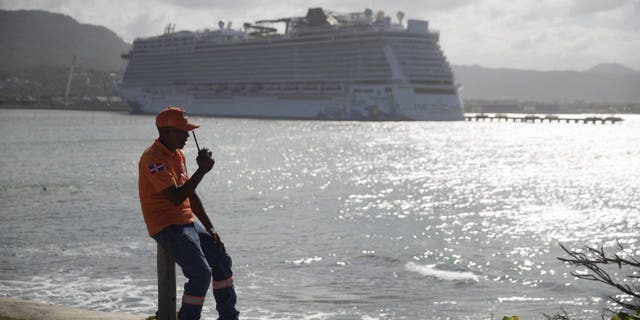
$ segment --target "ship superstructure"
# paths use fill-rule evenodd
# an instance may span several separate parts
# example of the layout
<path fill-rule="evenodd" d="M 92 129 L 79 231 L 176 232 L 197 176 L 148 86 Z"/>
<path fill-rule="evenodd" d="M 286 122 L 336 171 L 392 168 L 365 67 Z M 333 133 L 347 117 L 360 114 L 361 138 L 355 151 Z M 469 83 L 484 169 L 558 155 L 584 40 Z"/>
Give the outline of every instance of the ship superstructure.
<path fill-rule="evenodd" d="M 170 24 L 160 36 L 136 39 L 131 50 L 122 56 L 129 61 L 120 88 L 122 94 L 135 112 L 154 113 L 169 105 L 181 105 L 191 114 L 238 117 L 367 120 L 463 120 L 461 99 L 449 64 L 439 45 L 439 33 L 429 30 L 427 20 L 409 20 L 403 26 L 403 14 L 398 12 L 398 22 L 394 23 L 381 12 L 375 15 L 368 9 L 360 13 L 337 14 L 319 8 L 309 9 L 306 16 L 245 23 L 242 30 L 235 30 L 221 21 L 217 30 L 190 31 L 174 31 Z M 276 23 L 285 28 L 283 33 L 277 33 Z"/>

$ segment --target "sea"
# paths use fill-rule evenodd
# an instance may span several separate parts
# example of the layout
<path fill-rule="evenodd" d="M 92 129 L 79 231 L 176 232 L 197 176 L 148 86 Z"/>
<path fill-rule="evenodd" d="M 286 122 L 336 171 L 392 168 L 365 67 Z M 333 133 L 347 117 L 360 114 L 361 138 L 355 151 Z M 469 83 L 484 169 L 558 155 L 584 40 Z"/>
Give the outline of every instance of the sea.
<path fill-rule="evenodd" d="M 570 272 L 584 273 L 585 269 L 560 262 L 557 257 L 570 257 L 560 248 L 578 249 L 589 246 L 627 257 L 640 257 L 640 115 L 621 115 L 625 121 L 616 124 L 479 122 L 354 122 L 236 119 L 191 116 L 202 127 L 196 131 L 199 144 L 212 150 L 217 164 L 196 189 L 233 259 L 239 311 L 242 319 L 497 319 L 518 314 L 522 319 L 538 319 L 564 312 L 577 319 L 595 319 L 614 306 L 607 298 L 619 292 L 600 283 L 575 278 Z M 137 164 L 142 151 L 158 137 L 153 116 L 113 112 L 0 109 L 0 295 L 95 310 L 153 314 L 157 308 L 156 244 L 148 235 L 142 218 L 137 189 Z M 623 283 L 637 286 L 637 271 L 615 267 L 610 274 Z M 184 150 L 190 172 L 195 171 L 196 146 L 190 138 Z M 217 319 L 212 295 L 205 302 L 204 319 Z M 185 280 L 178 270 L 178 301 Z"/>

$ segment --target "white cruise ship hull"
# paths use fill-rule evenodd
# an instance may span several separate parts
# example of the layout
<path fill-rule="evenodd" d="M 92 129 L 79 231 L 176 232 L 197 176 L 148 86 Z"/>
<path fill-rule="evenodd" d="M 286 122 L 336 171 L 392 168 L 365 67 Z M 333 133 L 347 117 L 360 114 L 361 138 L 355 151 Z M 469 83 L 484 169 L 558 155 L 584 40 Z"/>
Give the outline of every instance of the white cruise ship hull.
<path fill-rule="evenodd" d="M 263 93 L 250 95 L 236 94 L 190 93 L 176 87 L 154 88 L 121 88 L 121 92 L 132 107 L 132 112 L 154 114 L 168 106 L 182 106 L 189 114 L 227 117 L 302 119 L 341 120 L 402 120 L 425 121 L 454 121 L 463 120 L 462 102 L 458 94 L 415 93 L 414 88 L 395 88 L 386 93 L 384 87 L 344 87 L 343 92 L 332 94 L 307 92 Z"/>

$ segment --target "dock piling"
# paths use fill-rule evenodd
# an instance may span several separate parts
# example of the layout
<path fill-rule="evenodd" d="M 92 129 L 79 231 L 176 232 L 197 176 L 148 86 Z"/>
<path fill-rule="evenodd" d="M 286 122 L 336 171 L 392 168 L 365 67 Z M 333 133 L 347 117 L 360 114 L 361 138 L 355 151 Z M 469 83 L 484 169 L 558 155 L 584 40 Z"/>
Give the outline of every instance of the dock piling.
<path fill-rule="evenodd" d="M 158 287 L 158 320 L 176 320 L 176 287 L 175 262 L 163 248 L 159 244 L 157 247 L 157 265 Z"/>

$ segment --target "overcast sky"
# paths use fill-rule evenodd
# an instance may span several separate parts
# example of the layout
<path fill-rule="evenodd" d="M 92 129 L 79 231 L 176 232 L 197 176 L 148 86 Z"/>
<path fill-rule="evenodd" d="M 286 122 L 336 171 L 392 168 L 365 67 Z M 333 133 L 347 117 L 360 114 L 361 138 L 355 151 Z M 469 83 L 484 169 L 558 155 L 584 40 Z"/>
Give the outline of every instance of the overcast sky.
<path fill-rule="evenodd" d="M 395 19 L 398 10 L 405 12 L 405 19 L 428 19 L 431 28 L 440 31 L 440 44 L 452 64 L 544 70 L 584 70 L 600 63 L 619 63 L 640 71 L 640 0 L 368 0 L 305 0 L 274 1 L 270 0 L 149 0 L 145 1 L 125 0 L 0 0 L 0 8 L 7 10 L 38 9 L 70 15 L 80 22 L 105 26 L 130 43 L 135 38 L 162 33 L 164 26 L 170 22 L 176 23 L 176 30 L 191 30 L 217 27 L 219 20 L 232 21 L 234 27 L 240 28 L 243 23 L 263 19 L 306 15 L 307 7 L 319 7 L 340 12 L 360 12 L 367 8 L 384 11 Z"/>

